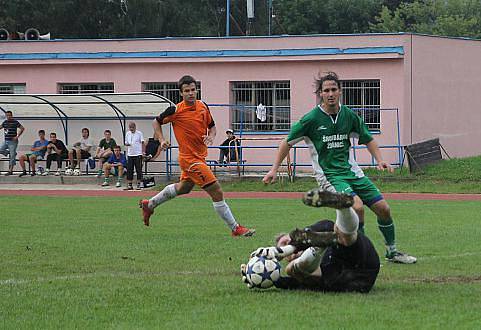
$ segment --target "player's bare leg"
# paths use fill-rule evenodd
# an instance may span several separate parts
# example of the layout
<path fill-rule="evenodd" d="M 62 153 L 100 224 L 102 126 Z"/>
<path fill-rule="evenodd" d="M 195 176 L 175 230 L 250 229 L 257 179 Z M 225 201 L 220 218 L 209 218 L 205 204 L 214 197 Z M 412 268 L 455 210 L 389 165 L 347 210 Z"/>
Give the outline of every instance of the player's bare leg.
<path fill-rule="evenodd" d="M 244 237 L 249 237 L 255 234 L 255 229 L 250 229 L 238 224 L 231 211 L 229 206 L 225 201 L 223 196 L 223 192 L 219 183 L 217 181 L 203 188 L 209 195 L 212 199 L 214 208 L 216 212 L 223 220 L 227 226 L 231 229 L 233 237 L 243 236 Z"/>

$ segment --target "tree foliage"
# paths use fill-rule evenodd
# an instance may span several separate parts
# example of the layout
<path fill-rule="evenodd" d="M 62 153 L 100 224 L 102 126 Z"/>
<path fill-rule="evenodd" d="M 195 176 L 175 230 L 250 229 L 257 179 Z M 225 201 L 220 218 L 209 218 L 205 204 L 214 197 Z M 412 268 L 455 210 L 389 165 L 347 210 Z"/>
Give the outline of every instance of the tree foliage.
<path fill-rule="evenodd" d="M 445 0 L 441 1 L 433 0 L 418 0 L 411 3 L 401 3 L 396 9 L 392 10 L 384 5 L 375 23 L 371 24 L 371 31 L 378 32 L 396 32 L 401 31 L 461 37 L 470 37 L 481 38 L 481 2 L 478 0 Z"/>
<path fill-rule="evenodd" d="M 238 36 L 247 35 L 267 35 L 270 22 L 272 34 L 312 34 L 335 33 L 392 32 L 409 32 L 481 38 L 481 1 L 477 0 L 301 0 L 255 0 L 255 19 L 248 21 L 246 13 L 246 0 L 231 0 L 230 35 Z M 0 26 L 9 30 L 22 32 L 31 27 L 35 27 L 42 33 L 50 32 L 54 38 L 117 38 L 140 37 L 193 36 L 224 36 L 226 32 L 226 0 L 23 0 L 0 0 Z M 269 3 L 273 4 L 273 16 L 269 15 Z"/>

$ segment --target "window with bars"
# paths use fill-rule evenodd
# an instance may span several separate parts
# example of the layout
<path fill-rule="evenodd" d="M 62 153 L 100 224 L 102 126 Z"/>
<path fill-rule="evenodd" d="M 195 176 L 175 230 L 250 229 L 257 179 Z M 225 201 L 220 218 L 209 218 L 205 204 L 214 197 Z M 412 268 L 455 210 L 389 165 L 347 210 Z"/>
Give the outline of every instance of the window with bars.
<path fill-rule="evenodd" d="M 95 93 L 114 93 L 114 84 L 112 83 L 69 83 L 67 84 L 58 84 L 58 90 L 60 94 L 74 94 Z"/>
<path fill-rule="evenodd" d="M 182 98 L 180 94 L 177 82 L 150 82 L 146 83 L 142 83 L 142 92 L 150 92 L 158 94 L 166 98 L 176 104 L 182 101 Z M 201 90 L 201 83 L 197 81 L 197 99 L 202 99 Z"/>
<path fill-rule="evenodd" d="M 26 84 L 1 84 L 0 82 L 0 94 L 25 94 L 26 90 Z"/>
<path fill-rule="evenodd" d="M 342 94 L 342 98 L 341 102 L 359 114 L 363 119 L 367 126 L 371 130 L 380 130 L 380 80 L 347 80 L 345 81 L 341 81 Z"/>
<path fill-rule="evenodd" d="M 231 126 L 234 130 L 253 131 L 285 131 L 290 129 L 290 114 L 291 110 L 290 103 L 290 81 L 241 81 L 239 82 L 231 82 L 232 103 L 237 106 L 231 108 L 230 118 L 231 122 Z"/>

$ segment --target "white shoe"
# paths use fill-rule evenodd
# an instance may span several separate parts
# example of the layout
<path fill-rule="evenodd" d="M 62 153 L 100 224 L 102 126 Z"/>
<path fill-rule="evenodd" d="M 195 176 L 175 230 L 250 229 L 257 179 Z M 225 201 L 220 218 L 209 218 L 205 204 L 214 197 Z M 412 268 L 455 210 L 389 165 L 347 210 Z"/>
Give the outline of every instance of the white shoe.
<path fill-rule="evenodd" d="M 413 264 L 417 262 L 417 258 L 415 257 L 399 251 L 397 251 L 390 254 L 391 255 L 386 255 L 386 260 L 390 262 L 396 263 L 407 264 Z"/>
<path fill-rule="evenodd" d="M 121 187 L 121 182 L 119 181 L 116 182 L 116 186 L 117 188 Z"/>
<path fill-rule="evenodd" d="M 41 175 L 44 176 L 48 176 L 49 174 L 49 170 L 45 170 Z"/>
<path fill-rule="evenodd" d="M 58 170 L 56 173 L 55 171 L 55 176 L 60 176 L 61 174 L 60 170 L 59 172 Z"/>

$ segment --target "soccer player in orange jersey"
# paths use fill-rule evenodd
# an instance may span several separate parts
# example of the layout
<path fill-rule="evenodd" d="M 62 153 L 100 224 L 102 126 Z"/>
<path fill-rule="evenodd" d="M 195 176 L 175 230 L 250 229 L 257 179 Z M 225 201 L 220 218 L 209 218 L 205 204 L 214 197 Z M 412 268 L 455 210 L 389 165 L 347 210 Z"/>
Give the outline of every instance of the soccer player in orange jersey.
<path fill-rule="evenodd" d="M 174 106 L 170 107 L 153 120 L 153 126 L 161 148 L 165 150 L 169 145 L 162 133 L 161 125 L 171 122 L 179 149 L 179 165 L 181 169 L 181 175 L 178 183 L 168 185 L 159 193 L 149 200 L 140 200 L 144 224 L 148 226 L 155 207 L 179 195 L 188 194 L 196 184 L 209 194 L 212 199 L 214 209 L 232 231 L 232 236 L 252 236 L 256 230 L 244 227 L 238 224 L 223 197 L 223 192 L 219 183 L 207 164 L 205 160 L 207 156 L 207 146 L 212 145 L 216 132 L 216 127 L 208 106 L 203 101 L 197 100 L 196 80 L 190 76 L 184 76 L 179 81 L 178 85 L 183 101 Z"/>

